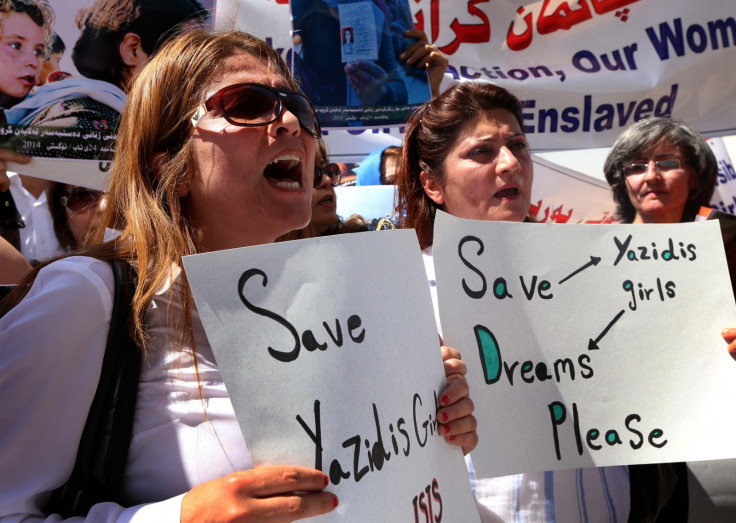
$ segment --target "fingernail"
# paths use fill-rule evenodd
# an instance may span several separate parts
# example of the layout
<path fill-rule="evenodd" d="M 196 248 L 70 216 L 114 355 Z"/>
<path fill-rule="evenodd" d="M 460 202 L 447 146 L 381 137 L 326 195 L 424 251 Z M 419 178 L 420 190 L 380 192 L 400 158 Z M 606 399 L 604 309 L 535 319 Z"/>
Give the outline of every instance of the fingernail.
<path fill-rule="evenodd" d="M 398 58 L 403 60 L 405 57 L 406 56 L 405 53 L 402 53 L 398 56 L 400 57 Z"/>
<path fill-rule="evenodd" d="M 333 508 L 336 508 L 338 506 L 339 502 L 337 496 L 333 495 Z"/>
<path fill-rule="evenodd" d="M 444 428 L 445 434 L 449 433 L 451 429 L 450 429 L 449 425 L 444 425 Z"/>
<path fill-rule="evenodd" d="M 449 398 L 447 396 L 443 396 L 440 400 L 440 402 L 444 405 L 448 405 L 449 403 Z"/>
<path fill-rule="evenodd" d="M 454 436 L 449 436 L 448 439 L 450 441 L 455 441 L 456 437 L 457 436 L 452 435 Z"/>
<path fill-rule="evenodd" d="M 441 416 L 442 420 L 443 421 L 447 421 L 448 417 L 447 413 L 443 412 Z"/>
<path fill-rule="evenodd" d="M 329 479 L 327 475 L 325 474 L 323 474 L 323 485 L 326 487 L 329 483 Z"/>

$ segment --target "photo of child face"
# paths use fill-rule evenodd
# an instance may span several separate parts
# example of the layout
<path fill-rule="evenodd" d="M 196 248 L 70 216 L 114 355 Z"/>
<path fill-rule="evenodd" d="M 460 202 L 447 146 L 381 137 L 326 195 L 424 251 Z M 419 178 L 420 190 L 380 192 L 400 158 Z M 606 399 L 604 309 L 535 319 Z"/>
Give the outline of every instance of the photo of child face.
<path fill-rule="evenodd" d="M 60 70 L 60 61 L 63 57 L 63 53 L 51 53 L 50 57 L 46 60 L 42 60 L 39 79 L 38 84 L 43 85 L 47 80 L 49 75 L 52 73 Z"/>
<path fill-rule="evenodd" d="M 43 61 L 45 46 L 45 29 L 37 24 L 25 13 L 10 12 L 4 19 L 0 20 L 0 96 L 3 100 L 8 98 L 21 99 L 26 96 L 38 81 L 41 62 Z"/>

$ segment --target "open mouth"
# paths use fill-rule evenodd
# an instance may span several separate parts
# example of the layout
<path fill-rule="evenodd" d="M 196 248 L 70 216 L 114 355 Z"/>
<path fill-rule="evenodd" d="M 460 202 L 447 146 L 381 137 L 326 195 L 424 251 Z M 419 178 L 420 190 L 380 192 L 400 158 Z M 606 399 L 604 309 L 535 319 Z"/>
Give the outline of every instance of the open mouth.
<path fill-rule="evenodd" d="M 505 188 L 495 193 L 494 197 L 501 199 L 513 199 L 519 195 L 519 188 Z"/>
<path fill-rule="evenodd" d="M 334 195 L 328 195 L 318 201 L 318 205 L 329 204 L 333 204 L 335 203 L 335 199 Z"/>
<path fill-rule="evenodd" d="M 300 189 L 302 185 L 302 166 L 301 159 L 294 155 L 284 155 L 273 160 L 266 168 L 263 174 L 270 182 L 278 187 L 289 189 Z"/>
<path fill-rule="evenodd" d="M 25 83 L 32 86 L 36 84 L 36 77 L 33 75 L 28 75 L 20 77 L 20 80 Z"/>

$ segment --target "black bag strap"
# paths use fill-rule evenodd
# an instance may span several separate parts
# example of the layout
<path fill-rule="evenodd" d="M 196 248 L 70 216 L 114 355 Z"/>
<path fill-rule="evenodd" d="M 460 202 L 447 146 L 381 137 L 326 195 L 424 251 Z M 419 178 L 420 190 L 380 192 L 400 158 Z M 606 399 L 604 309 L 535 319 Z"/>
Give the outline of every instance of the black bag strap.
<path fill-rule="evenodd" d="M 121 488 L 132 432 L 141 364 L 141 352 L 130 333 L 129 327 L 133 296 L 137 285 L 137 275 L 127 261 L 115 260 L 110 262 L 114 273 L 115 287 L 112 314 L 105 353 L 98 385 L 81 438 L 73 471 L 66 484 L 55 491 L 44 509 L 45 514 L 59 514 L 64 517 L 85 516 L 93 504 L 105 501 L 124 502 L 121 498 Z M 110 436 L 106 438 L 108 427 Z"/>

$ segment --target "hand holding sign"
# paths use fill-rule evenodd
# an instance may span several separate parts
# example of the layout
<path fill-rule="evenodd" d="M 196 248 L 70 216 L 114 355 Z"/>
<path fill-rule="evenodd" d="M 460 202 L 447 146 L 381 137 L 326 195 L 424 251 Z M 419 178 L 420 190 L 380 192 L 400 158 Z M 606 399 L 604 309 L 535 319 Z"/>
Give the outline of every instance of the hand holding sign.
<path fill-rule="evenodd" d="M 263 521 L 284 522 L 297 520 L 331 512 L 338 504 L 338 499 L 333 493 L 321 492 L 328 484 L 327 476 L 320 471 L 300 467 L 278 466 L 268 466 L 239 472 L 198 485 L 191 490 L 182 498 L 181 523 L 191 523 L 199 521 Z"/>
<path fill-rule="evenodd" d="M 462 360 L 459 351 L 451 347 L 441 346 L 446 377 L 448 385 L 441 395 L 439 401 L 443 408 L 437 411 L 437 418 L 440 424 L 440 432 L 448 443 L 454 444 L 462 447 L 465 455 L 474 449 L 478 442 L 478 438 L 476 430 L 477 422 L 473 414 L 474 406 L 470 396 L 470 391 L 465 375 L 467 371 L 466 365 Z"/>
<path fill-rule="evenodd" d="M 457 351 L 446 347 L 440 355 L 429 291 L 416 235 L 411 229 L 374 233 L 359 233 L 202 254 L 184 258 L 184 264 L 203 323 L 224 378 L 255 467 L 278 464 L 310 467 L 325 472 L 341 505 L 327 520 L 347 519 L 352 522 L 424 520 L 424 515 L 435 515 L 449 521 L 473 522 L 478 517 L 468 483 L 467 471 L 459 447 L 467 452 L 477 445 L 473 407 L 465 377 L 466 368 Z M 391 271 L 383 269 L 388 258 L 392 260 Z"/>
<path fill-rule="evenodd" d="M 724 339 L 728 345 L 727 349 L 730 355 L 736 360 L 736 328 L 727 328 L 722 331 L 722 335 Z"/>
<path fill-rule="evenodd" d="M 734 307 L 718 226 L 709 222 L 666 225 L 550 225 L 468 221 L 438 213 L 435 223 L 434 256 L 439 307 L 445 341 L 463 350 L 478 412 L 480 443 L 472 458 L 479 476 L 494 477 L 504 474 L 596 466 L 728 458 L 734 456 L 729 435 L 736 427 L 729 413 L 736 396 L 736 366 L 725 354 L 718 333 L 723 325 L 734 325 Z M 733 341 L 731 330 L 723 335 Z"/>
<path fill-rule="evenodd" d="M 369 61 L 359 60 L 352 62 L 345 63 L 345 72 L 351 85 L 360 99 L 362 104 L 367 106 L 379 104 L 386 94 L 387 90 L 387 83 L 389 79 L 385 70 L 377 64 Z"/>

